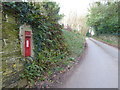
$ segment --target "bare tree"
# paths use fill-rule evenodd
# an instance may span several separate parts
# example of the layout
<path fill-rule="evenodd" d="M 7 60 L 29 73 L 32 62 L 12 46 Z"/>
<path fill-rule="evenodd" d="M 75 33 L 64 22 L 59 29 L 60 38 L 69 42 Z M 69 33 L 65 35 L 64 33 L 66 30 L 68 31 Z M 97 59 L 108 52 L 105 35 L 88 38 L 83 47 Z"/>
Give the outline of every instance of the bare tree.
<path fill-rule="evenodd" d="M 87 22 L 86 17 L 87 16 L 81 16 L 76 13 L 77 12 L 71 11 L 69 14 L 68 18 L 65 23 L 66 23 L 73 29 L 71 30 L 75 30 L 79 32 L 84 35 L 86 35 L 86 33 L 88 30 L 88 26 L 86 24 L 86 20 Z"/>

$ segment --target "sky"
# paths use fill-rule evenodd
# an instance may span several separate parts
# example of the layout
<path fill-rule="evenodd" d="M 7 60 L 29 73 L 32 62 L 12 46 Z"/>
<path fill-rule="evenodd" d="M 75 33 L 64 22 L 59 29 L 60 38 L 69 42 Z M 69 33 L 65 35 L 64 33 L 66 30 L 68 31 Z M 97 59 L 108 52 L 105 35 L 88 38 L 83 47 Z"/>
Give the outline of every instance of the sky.
<path fill-rule="evenodd" d="M 70 14 L 76 14 L 78 16 L 83 16 L 87 14 L 88 12 L 89 4 L 95 1 L 99 1 L 97 0 L 52 0 L 50 1 L 54 1 L 58 3 L 60 7 L 60 14 L 64 14 L 66 16 L 63 18 L 64 20 L 69 18 Z"/>
<path fill-rule="evenodd" d="M 88 7 L 90 2 L 90 0 L 54 0 L 52 1 L 56 1 L 59 5 L 61 8 L 60 13 L 64 13 L 66 15 L 70 14 L 69 13 L 69 12 L 73 11 L 71 12 L 76 12 L 80 14 L 82 14 L 86 13 Z"/>

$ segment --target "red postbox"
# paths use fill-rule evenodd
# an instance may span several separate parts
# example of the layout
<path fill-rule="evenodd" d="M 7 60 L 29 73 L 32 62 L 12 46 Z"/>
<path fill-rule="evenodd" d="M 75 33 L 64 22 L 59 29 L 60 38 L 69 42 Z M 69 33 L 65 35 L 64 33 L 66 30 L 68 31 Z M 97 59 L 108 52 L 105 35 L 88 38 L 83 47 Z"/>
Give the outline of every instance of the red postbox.
<path fill-rule="evenodd" d="M 24 50 L 24 55 L 25 57 L 30 56 L 31 56 L 31 31 L 25 31 L 25 37 Z"/>

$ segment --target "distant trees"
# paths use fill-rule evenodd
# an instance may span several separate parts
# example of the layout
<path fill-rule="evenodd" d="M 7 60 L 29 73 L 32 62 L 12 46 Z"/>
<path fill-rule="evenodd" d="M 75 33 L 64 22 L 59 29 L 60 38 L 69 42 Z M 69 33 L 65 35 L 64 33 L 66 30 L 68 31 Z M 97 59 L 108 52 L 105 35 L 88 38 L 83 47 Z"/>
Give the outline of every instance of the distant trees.
<path fill-rule="evenodd" d="M 66 23 L 70 26 L 72 30 L 75 30 L 79 32 L 83 35 L 87 35 L 86 34 L 89 28 L 88 27 L 86 24 L 87 19 L 85 18 L 87 17 L 79 15 L 75 12 L 72 12 L 72 10 L 69 14 L 69 16 L 67 20 L 66 19 Z"/>
<path fill-rule="evenodd" d="M 103 34 L 117 34 L 117 36 L 120 31 L 120 27 L 118 23 L 118 9 L 119 11 L 118 6 L 119 2 L 118 2 L 114 0 L 115 1 L 110 2 L 106 1 L 102 2 L 96 2 L 92 4 L 90 8 L 89 13 L 87 16 L 87 24 L 95 29 L 95 33 L 98 35 Z"/>
<path fill-rule="evenodd" d="M 89 33 L 89 30 L 86 34 L 87 37 L 90 37 L 91 35 L 91 33 Z"/>

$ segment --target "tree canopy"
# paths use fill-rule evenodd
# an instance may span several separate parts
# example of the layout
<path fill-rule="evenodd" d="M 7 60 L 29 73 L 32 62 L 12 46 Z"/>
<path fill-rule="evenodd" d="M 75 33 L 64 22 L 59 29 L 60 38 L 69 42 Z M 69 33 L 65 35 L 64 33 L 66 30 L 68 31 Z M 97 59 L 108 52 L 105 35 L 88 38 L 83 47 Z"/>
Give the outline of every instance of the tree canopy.
<path fill-rule="evenodd" d="M 120 31 L 120 27 L 118 21 L 118 17 L 119 19 L 118 14 L 118 10 L 119 12 L 118 6 L 119 2 L 115 2 L 115 1 L 113 2 L 106 2 L 104 3 L 100 2 L 96 2 L 92 4 L 89 10 L 89 14 L 87 15 L 88 21 L 87 19 L 87 24 L 95 30 L 97 35 L 102 34 L 111 34 L 118 35 L 118 34 Z"/>

